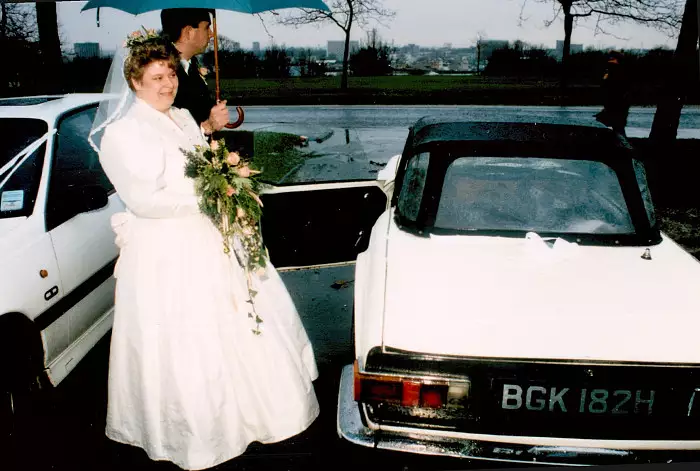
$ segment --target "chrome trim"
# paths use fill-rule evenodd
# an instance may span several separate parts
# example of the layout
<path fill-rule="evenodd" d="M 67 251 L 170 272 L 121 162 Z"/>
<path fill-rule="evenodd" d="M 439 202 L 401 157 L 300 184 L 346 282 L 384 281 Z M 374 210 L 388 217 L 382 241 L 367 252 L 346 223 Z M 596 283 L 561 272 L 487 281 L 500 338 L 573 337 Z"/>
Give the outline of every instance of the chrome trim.
<path fill-rule="evenodd" d="M 684 363 L 650 362 L 621 360 L 573 359 L 541 358 L 517 357 L 487 357 L 452 354 L 438 354 L 415 351 L 404 350 L 389 346 L 383 345 L 381 349 L 382 353 L 387 355 L 408 356 L 429 360 L 441 360 L 445 361 L 454 360 L 460 360 L 477 361 L 493 363 L 519 363 L 565 365 L 588 366 L 654 367 L 659 368 L 687 368 L 691 369 L 696 368 L 700 368 L 700 363 Z"/>
<path fill-rule="evenodd" d="M 431 385 L 437 385 L 448 386 L 458 384 L 465 384 L 471 386 L 471 378 L 466 375 L 442 374 L 422 372 L 418 374 L 414 373 L 400 373 L 376 371 L 368 371 L 360 365 L 359 358 L 358 363 L 359 373 L 369 379 L 373 377 L 381 377 L 394 378 L 398 380 L 418 381 L 424 384 Z"/>
<path fill-rule="evenodd" d="M 338 397 L 337 420 L 337 432 L 340 437 L 356 445 L 390 451 L 466 459 L 527 464 L 534 464 L 566 466 L 590 466 L 606 464 L 644 463 L 646 457 L 661 452 L 669 452 L 681 450 L 628 450 L 605 448 L 566 446 L 542 446 L 481 440 L 462 439 L 432 434 L 424 430 L 413 428 L 386 430 L 379 426 L 374 430 L 365 426 L 362 420 L 358 403 L 354 401 L 353 389 L 354 385 L 353 365 L 345 365 L 342 370 Z"/>

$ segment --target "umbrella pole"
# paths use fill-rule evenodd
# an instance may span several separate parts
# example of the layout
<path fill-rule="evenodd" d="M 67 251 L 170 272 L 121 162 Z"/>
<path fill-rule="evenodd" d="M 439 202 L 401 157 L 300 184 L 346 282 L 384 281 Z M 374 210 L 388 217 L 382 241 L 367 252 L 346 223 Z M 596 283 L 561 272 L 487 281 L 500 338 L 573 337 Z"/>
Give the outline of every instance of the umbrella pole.
<path fill-rule="evenodd" d="M 214 43 L 214 52 L 215 72 L 216 94 L 216 98 L 217 104 L 220 100 L 220 93 L 219 74 L 218 51 L 218 37 L 216 15 L 216 10 L 212 10 L 213 23 Z"/>
<path fill-rule="evenodd" d="M 220 100 L 220 89 L 219 74 L 218 51 L 218 34 L 216 18 L 216 10 L 212 10 L 212 22 L 214 38 L 214 53 L 215 71 L 216 93 L 216 98 L 217 104 Z M 237 120 L 232 123 L 228 123 L 224 126 L 229 129 L 233 129 L 238 127 L 244 122 L 244 112 L 242 107 L 238 106 L 236 108 L 238 116 Z"/>

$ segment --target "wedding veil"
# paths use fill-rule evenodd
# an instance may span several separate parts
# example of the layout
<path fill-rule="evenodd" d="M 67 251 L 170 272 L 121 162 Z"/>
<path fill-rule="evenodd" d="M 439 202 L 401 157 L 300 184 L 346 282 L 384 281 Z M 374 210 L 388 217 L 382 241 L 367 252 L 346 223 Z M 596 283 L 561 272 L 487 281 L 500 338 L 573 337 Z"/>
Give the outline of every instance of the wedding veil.
<path fill-rule="evenodd" d="M 99 104 L 93 123 L 92 127 L 88 136 L 88 140 L 93 149 L 99 154 L 102 135 L 105 127 L 112 122 L 118 119 L 129 109 L 135 98 L 135 94 L 129 87 L 124 75 L 124 65 L 130 51 L 125 44 L 116 49 L 103 90 L 105 96 Z"/>

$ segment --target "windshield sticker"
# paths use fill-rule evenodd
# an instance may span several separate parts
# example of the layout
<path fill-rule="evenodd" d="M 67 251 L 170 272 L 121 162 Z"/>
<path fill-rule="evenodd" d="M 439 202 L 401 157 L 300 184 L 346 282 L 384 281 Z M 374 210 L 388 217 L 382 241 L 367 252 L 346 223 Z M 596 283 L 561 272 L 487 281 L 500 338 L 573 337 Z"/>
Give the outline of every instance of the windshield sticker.
<path fill-rule="evenodd" d="M 23 209 L 24 194 L 24 190 L 14 190 L 12 191 L 6 191 L 2 192 L 0 199 L 0 211 L 15 211 Z"/>

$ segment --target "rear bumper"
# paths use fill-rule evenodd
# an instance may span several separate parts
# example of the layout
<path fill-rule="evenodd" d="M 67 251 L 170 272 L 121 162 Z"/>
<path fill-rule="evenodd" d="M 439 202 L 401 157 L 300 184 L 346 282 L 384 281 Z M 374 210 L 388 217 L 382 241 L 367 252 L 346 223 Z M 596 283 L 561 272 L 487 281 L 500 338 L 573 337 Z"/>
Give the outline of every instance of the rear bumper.
<path fill-rule="evenodd" d="M 429 431 L 416 428 L 383 428 L 367 421 L 368 427 L 363 422 L 360 408 L 353 398 L 353 365 L 346 365 L 342 371 L 339 392 L 337 415 L 337 431 L 340 437 L 356 445 L 384 450 L 457 458 L 529 464 L 584 466 L 612 464 L 638 464 L 651 462 L 664 463 L 672 461 L 700 460 L 700 452 L 688 449 L 662 450 L 631 450 L 585 446 L 543 446 L 534 444 L 508 443 L 508 437 L 493 436 L 494 441 L 433 434 Z M 570 440 L 574 442 L 586 442 L 586 440 Z M 510 437 L 516 441 L 521 437 Z M 536 443 L 537 438 L 531 440 Z"/>

